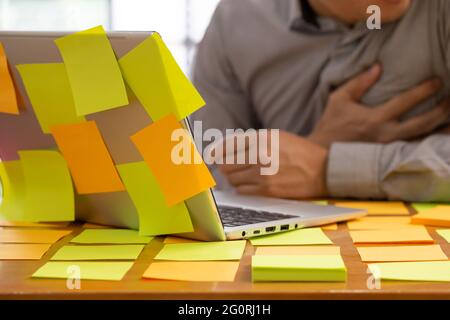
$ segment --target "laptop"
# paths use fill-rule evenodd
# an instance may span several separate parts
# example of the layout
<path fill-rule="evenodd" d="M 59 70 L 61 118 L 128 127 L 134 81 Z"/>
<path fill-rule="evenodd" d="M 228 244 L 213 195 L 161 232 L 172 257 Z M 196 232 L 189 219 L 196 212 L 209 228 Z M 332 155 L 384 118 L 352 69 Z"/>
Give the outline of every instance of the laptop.
<path fill-rule="evenodd" d="M 194 227 L 194 232 L 179 234 L 179 236 L 206 241 L 212 241 L 242 239 L 326 224 L 362 217 L 367 213 L 363 210 L 317 205 L 306 202 L 259 197 L 243 196 L 228 192 L 207 190 L 185 201 Z M 6 52 L 22 103 L 19 116 L 4 114 L 0 114 L 0 160 L 9 161 L 18 159 L 17 150 L 57 148 L 51 135 L 42 132 L 15 65 L 29 63 L 55 63 L 63 61 L 53 40 L 69 33 L 51 32 L 0 32 L 0 40 Z M 113 160 L 117 164 L 143 161 L 141 156 L 131 142 L 129 137 L 150 124 L 151 120 L 138 100 L 131 96 L 130 105 L 86 116 L 86 120 L 94 120 L 99 128 Z M 127 191 L 110 193 L 81 195 L 76 195 L 76 216 L 77 220 L 126 228 L 138 229 L 139 221 L 137 212 Z M 152 32 L 112 32 L 107 35 L 117 56 L 121 57 L 149 36 Z M 188 119 L 182 121 L 183 126 L 190 131 Z"/>

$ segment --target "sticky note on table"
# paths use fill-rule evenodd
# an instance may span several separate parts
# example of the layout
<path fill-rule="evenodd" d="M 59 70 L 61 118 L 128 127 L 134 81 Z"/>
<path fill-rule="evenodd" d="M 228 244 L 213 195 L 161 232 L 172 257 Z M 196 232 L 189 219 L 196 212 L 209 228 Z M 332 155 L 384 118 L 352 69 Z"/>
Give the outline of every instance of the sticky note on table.
<path fill-rule="evenodd" d="M 34 278 L 49 278 L 66 279 L 69 277 L 73 278 L 75 274 L 82 280 L 103 280 L 120 281 L 133 265 L 133 262 L 48 262 L 36 271 L 32 276 Z"/>
<path fill-rule="evenodd" d="M 69 245 L 63 247 L 52 256 L 50 260 L 69 261 L 92 260 L 136 260 L 144 248 L 144 245 L 107 245 L 97 246 L 99 245 L 89 246 Z"/>
<path fill-rule="evenodd" d="M 425 211 L 433 208 L 439 205 L 436 203 L 412 203 L 411 206 L 418 212 Z"/>
<path fill-rule="evenodd" d="M 85 118 L 76 114 L 72 93 L 64 64 L 60 63 L 51 63 L 47 64 L 26 64 L 17 66 L 20 73 L 29 98 L 41 127 L 44 133 L 50 133 L 50 127 L 54 125 L 59 125 L 77 123 L 85 121 Z"/>
<path fill-rule="evenodd" d="M 265 246 L 288 245 L 317 245 L 334 244 L 323 232 L 320 228 L 306 228 L 302 229 L 279 233 L 271 235 L 258 237 L 249 239 L 253 246 Z"/>
<path fill-rule="evenodd" d="M 239 266 L 239 262 L 229 261 L 191 261 L 163 262 L 161 261 L 152 263 L 144 273 L 143 278 L 183 281 L 193 281 L 230 282 L 234 281 Z"/>
<path fill-rule="evenodd" d="M 240 260 L 244 251 L 246 244 L 246 240 L 241 240 L 239 241 L 206 242 L 198 243 L 190 243 L 166 244 L 156 256 L 155 260 L 201 261 L 228 260 Z"/>
<path fill-rule="evenodd" d="M 258 247 L 256 249 L 255 255 L 270 255 L 268 256 L 275 255 L 340 255 L 340 247 L 336 246 L 264 246 Z"/>
<path fill-rule="evenodd" d="M 347 271 L 344 263 L 340 255 L 308 255 L 294 256 L 290 255 L 284 256 L 267 256 L 259 255 L 252 257 L 252 279 L 254 282 L 263 281 L 303 281 L 342 282 L 346 281 Z"/>
<path fill-rule="evenodd" d="M 359 219 L 348 221 L 347 224 L 349 230 L 368 230 L 391 229 L 395 229 L 416 228 L 421 226 L 411 224 L 410 221 L 411 219 L 408 217 L 394 217 L 391 216 L 387 217 L 364 217 Z"/>
<path fill-rule="evenodd" d="M 25 185 L 23 173 L 22 162 L 20 160 L 16 161 L 0 162 L 0 180 L 2 188 L 2 201 L 0 201 L 0 216 L 2 220 L 21 221 L 25 219 L 24 214 L 25 192 Z"/>
<path fill-rule="evenodd" d="M 440 205 L 433 208 L 419 213 L 411 217 L 411 223 L 416 224 L 435 226 L 450 227 L 450 205 Z"/>
<path fill-rule="evenodd" d="M 51 223 L 31 222 L 13 221 L 5 220 L 1 220 L 0 218 L 0 227 L 14 227 L 35 228 L 55 228 L 66 227 L 69 223 L 67 222 L 63 222 L 61 223 L 57 222 Z"/>
<path fill-rule="evenodd" d="M 354 243 L 419 243 L 434 243 L 434 241 L 429 234 L 425 228 L 414 228 L 410 229 L 401 229 L 379 230 L 349 231 Z"/>
<path fill-rule="evenodd" d="M 125 229 L 89 229 L 83 231 L 77 236 L 72 239 L 70 243 L 91 244 L 145 244 L 149 243 L 152 239 L 152 237 L 142 236 L 139 235 L 138 231 Z"/>
<path fill-rule="evenodd" d="M 40 260 L 44 254 L 48 251 L 52 244 L 0 244 L 0 260 Z"/>
<path fill-rule="evenodd" d="M 174 114 L 179 121 L 206 104 L 198 92 L 186 76 L 185 76 L 161 38 L 159 34 L 155 32 L 150 36 L 120 59 L 119 62 L 125 80 L 153 120 L 156 121 L 170 113 Z"/>
<path fill-rule="evenodd" d="M 59 148 L 67 162 L 77 190 L 78 194 L 87 194 L 123 191 L 125 188 L 122 182 L 99 130 L 94 120 L 82 123 L 67 125 L 55 126 L 51 128 L 52 133 Z"/>
<path fill-rule="evenodd" d="M 428 261 L 447 260 L 447 257 L 439 245 L 423 245 L 419 246 L 413 245 L 408 246 L 404 246 L 362 247 L 358 247 L 357 249 L 363 262 L 390 262 L 413 261 Z"/>
<path fill-rule="evenodd" d="M 144 161 L 136 163 L 130 163 L 117 166 L 119 173 L 134 204 L 139 215 L 139 231 L 141 235 L 158 235 L 180 233 L 191 232 L 194 231 L 189 212 L 184 202 L 179 203 L 170 207 L 166 203 L 162 192 L 154 176 Z"/>
<path fill-rule="evenodd" d="M 22 165 L 26 192 L 24 207 L 24 221 L 38 222 L 41 221 L 49 222 L 54 221 L 73 221 L 75 218 L 75 207 L 74 192 L 69 170 L 63 157 L 57 151 L 42 151 L 18 151 Z"/>
<path fill-rule="evenodd" d="M 14 83 L 10 72 L 7 58 L 2 43 L 0 43 L 0 113 L 14 114 L 15 115 L 19 114 L 19 110 L 18 105 L 17 96 Z"/>
<path fill-rule="evenodd" d="M 174 115 L 168 115 L 140 131 L 131 137 L 132 140 L 136 146 L 158 182 L 164 195 L 168 206 L 172 206 L 214 186 L 215 182 L 207 167 L 203 161 L 187 131 L 181 127 Z"/>
<path fill-rule="evenodd" d="M 26 229 L 0 229 L 0 243 L 30 243 L 45 244 L 54 243 L 72 232 L 69 230 L 54 230 L 32 229 L 34 230 Z"/>
<path fill-rule="evenodd" d="M 336 230 L 338 229 L 338 225 L 339 224 L 336 223 L 332 224 L 322 225 L 321 228 L 322 230 L 333 231 L 331 230 Z"/>
<path fill-rule="evenodd" d="M 76 110 L 78 115 L 86 115 L 126 105 L 129 104 L 125 86 L 120 69 L 113 50 L 103 27 L 99 26 L 94 28 L 68 35 L 55 40 L 64 62 L 71 87 Z"/>
<path fill-rule="evenodd" d="M 423 261 L 419 262 L 395 262 L 385 263 L 369 264 L 368 266 L 375 279 L 407 281 L 427 281 L 450 282 L 450 261 Z"/>
<path fill-rule="evenodd" d="M 362 209 L 367 210 L 369 215 L 409 215 L 409 211 L 403 202 L 395 201 L 370 201 L 366 202 L 360 201 L 354 201 L 350 202 L 344 201 L 340 201 L 336 203 L 336 206 L 349 208 Z"/>
<path fill-rule="evenodd" d="M 442 237 L 449 243 L 450 243 L 450 229 L 440 229 L 435 231 Z"/>

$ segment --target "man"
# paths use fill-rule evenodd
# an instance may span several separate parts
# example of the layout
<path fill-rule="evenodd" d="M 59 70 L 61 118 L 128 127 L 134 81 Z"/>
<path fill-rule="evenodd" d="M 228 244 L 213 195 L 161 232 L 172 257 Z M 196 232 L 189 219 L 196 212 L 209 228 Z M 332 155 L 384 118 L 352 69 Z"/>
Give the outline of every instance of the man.
<path fill-rule="evenodd" d="M 261 176 L 257 165 L 223 165 L 218 168 L 228 181 L 239 193 L 298 199 L 320 197 L 388 198 L 415 201 L 450 201 L 450 136 L 448 131 L 450 108 L 450 32 L 450 0 L 223 0 L 218 7 L 198 51 L 193 75 L 195 84 L 208 104 L 194 115 L 194 120 L 203 120 L 203 128 L 280 128 L 280 162 L 278 175 Z M 381 8 L 382 30 L 369 30 L 366 25 L 368 5 L 377 5 Z"/>

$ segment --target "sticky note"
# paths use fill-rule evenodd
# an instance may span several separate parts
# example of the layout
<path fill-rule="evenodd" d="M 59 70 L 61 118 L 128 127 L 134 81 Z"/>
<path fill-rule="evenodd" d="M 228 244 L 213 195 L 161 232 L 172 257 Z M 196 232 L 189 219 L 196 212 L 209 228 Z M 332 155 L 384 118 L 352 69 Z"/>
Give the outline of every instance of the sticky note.
<path fill-rule="evenodd" d="M 258 255 L 252 257 L 252 278 L 253 282 L 266 281 L 287 281 L 342 282 L 346 281 L 347 271 L 341 256 L 337 255 L 308 255 L 294 256 L 290 255 L 284 256 L 270 256 Z"/>
<path fill-rule="evenodd" d="M 359 219 L 353 220 L 347 222 L 348 229 L 353 230 L 366 230 L 389 229 L 396 229 L 413 228 L 422 227 L 416 225 L 410 224 L 410 217 L 396 217 L 390 216 L 388 217 L 364 217 Z"/>
<path fill-rule="evenodd" d="M 49 250 L 51 244 L 0 244 L 0 260 L 40 260 L 45 253 Z"/>
<path fill-rule="evenodd" d="M 154 122 L 169 114 L 174 114 L 179 121 L 206 104 L 198 92 L 186 76 L 185 76 L 161 38 L 159 34 L 154 33 L 121 58 L 119 62 L 125 80 L 148 113 Z"/>
<path fill-rule="evenodd" d="M 76 110 L 78 115 L 86 115 L 126 105 L 128 105 L 128 99 L 124 82 L 115 55 L 105 31 L 101 25 L 94 28 L 68 35 L 55 40 L 64 62 L 71 87 Z"/>
<path fill-rule="evenodd" d="M 72 232 L 69 230 L 61 230 L 29 229 L 0 229 L 0 243 L 39 243 L 44 244 L 54 243 Z"/>
<path fill-rule="evenodd" d="M 183 243 L 194 243 L 201 242 L 197 240 L 182 238 L 180 237 L 166 236 L 163 242 L 166 244 Z"/>
<path fill-rule="evenodd" d="M 439 245 L 423 245 L 419 246 L 413 245 L 408 246 L 394 246 L 358 247 L 357 249 L 363 262 L 389 262 L 412 261 L 424 261 L 447 260 L 447 257 Z"/>
<path fill-rule="evenodd" d="M 0 162 L 0 182 L 2 186 L 2 197 L 0 203 L 0 217 L 2 220 L 21 221 L 25 220 L 24 214 L 25 192 L 25 185 L 22 164 L 20 160 L 18 161 L 14 161 Z"/>
<path fill-rule="evenodd" d="M 91 246 L 86 246 L 70 245 L 62 247 L 62 248 L 52 256 L 50 260 L 70 261 L 89 260 L 133 260 L 137 259 L 144 247 L 144 245 L 113 245 Z"/>
<path fill-rule="evenodd" d="M 168 234 L 191 232 L 194 231 L 189 212 L 184 202 L 179 203 L 170 207 L 166 204 L 164 196 L 154 176 L 144 161 L 138 163 L 130 163 L 117 166 L 120 175 L 139 215 L 139 231 L 141 235 L 151 235 L 149 236 Z"/>
<path fill-rule="evenodd" d="M 395 262 L 385 263 L 369 264 L 368 266 L 375 279 L 407 281 L 427 281 L 446 282 L 450 282 L 450 261 L 422 261 L 420 262 Z"/>
<path fill-rule="evenodd" d="M 333 230 L 337 230 L 338 228 L 338 227 L 337 223 L 333 223 L 335 224 L 330 224 L 321 226 L 322 231 L 323 230 L 327 230 L 329 231 Z"/>
<path fill-rule="evenodd" d="M 36 271 L 32 276 L 34 278 L 51 278 L 64 279 L 78 277 L 82 280 L 103 280 L 120 281 L 133 265 L 133 262 L 48 262 Z"/>
<path fill-rule="evenodd" d="M 134 230 L 122 229 L 88 229 L 83 231 L 77 236 L 71 240 L 71 243 L 92 244 L 145 244 L 149 243 L 152 239 L 152 237 L 140 236 L 138 232 Z"/>
<path fill-rule="evenodd" d="M 435 231 L 442 237 L 449 243 L 450 243 L 450 229 L 440 229 Z"/>
<path fill-rule="evenodd" d="M 154 259 L 157 260 L 203 261 L 212 260 L 210 261 L 219 260 L 240 260 L 246 245 L 246 240 L 241 240 L 239 241 L 207 242 L 195 243 L 166 244 L 156 256 Z"/>
<path fill-rule="evenodd" d="M 433 208 L 419 213 L 411 217 L 411 223 L 416 224 L 420 224 L 434 226 L 450 227 L 450 205 L 440 205 Z"/>
<path fill-rule="evenodd" d="M 255 246 L 265 246 L 288 245 L 318 245 L 333 244 L 331 240 L 326 236 L 320 228 L 307 228 L 270 235 L 258 237 L 250 239 L 251 244 Z"/>
<path fill-rule="evenodd" d="M 409 209 L 405 206 L 403 202 L 395 201 L 383 201 L 361 202 L 363 201 L 347 202 L 341 201 L 336 203 L 336 206 L 349 208 L 362 209 L 367 210 L 369 215 L 409 215 Z"/>
<path fill-rule="evenodd" d="M 419 212 L 431 209 L 439 205 L 435 203 L 412 203 L 411 206 L 418 212 Z"/>
<path fill-rule="evenodd" d="M 2 43 L 0 43 L 0 113 L 4 113 L 18 115 L 19 111 L 17 97 L 14 83 L 9 69 L 8 62 Z"/>
<path fill-rule="evenodd" d="M 17 66 L 21 76 L 29 98 L 41 127 L 44 133 L 50 133 L 50 127 L 54 125 L 59 125 L 77 123 L 85 121 L 85 118 L 76 114 L 73 98 L 65 66 L 61 63 L 51 63 L 47 64 L 26 64 Z"/>
<path fill-rule="evenodd" d="M 37 222 L 42 221 L 48 222 L 55 221 L 73 221 L 75 218 L 75 213 L 74 192 L 69 170 L 63 157 L 57 151 L 18 151 L 23 169 L 24 180 L 26 188 L 26 196 L 24 206 L 24 215 L 25 221 Z"/>
<path fill-rule="evenodd" d="M 326 205 L 328 204 L 328 200 L 314 200 L 316 201 L 312 201 L 312 203 L 319 205 Z"/>
<path fill-rule="evenodd" d="M 425 228 L 414 228 L 412 229 L 401 229 L 379 230 L 350 231 L 350 235 L 354 243 L 419 243 L 434 243 L 434 241 L 428 233 Z"/>
<path fill-rule="evenodd" d="M 189 134 L 181 126 L 173 115 L 168 115 L 140 131 L 131 137 L 134 143 L 157 180 L 165 197 L 166 202 L 168 206 L 172 206 L 214 186 L 215 182 L 207 167 L 195 147 Z"/>
<path fill-rule="evenodd" d="M 0 226 L 5 227 L 16 227 L 37 228 L 56 228 L 65 227 L 69 224 L 68 222 L 64 222 L 60 223 L 59 222 L 51 223 L 31 222 L 13 221 L 5 220 L 1 220 L 0 218 Z"/>
<path fill-rule="evenodd" d="M 153 262 L 145 272 L 143 278 L 157 279 L 181 281 L 190 281 L 233 282 L 239 267 L 239 262 L 229 261 L 184 261 L 170 262 Z"/>
<path fill-rule="evenodd" d="M 57 126 L 51 128 L 55 140 L 60 150 L 67 162 L 77 190 L 78 194 L 86 194 L 112 192 L 121 191 L 125 190 L 124 186 L 114 165 L 113 161 L 105 144 L 98 128 L 94 120 L 76 124 Z"/>
<path fill-rule="evenodd" d="M 258 247 L 256 249 L 255 255 L 270 255 L 268 256 L 275 255 L 340 255 L 340 248 L 337 246 L 264 246 Z"/>

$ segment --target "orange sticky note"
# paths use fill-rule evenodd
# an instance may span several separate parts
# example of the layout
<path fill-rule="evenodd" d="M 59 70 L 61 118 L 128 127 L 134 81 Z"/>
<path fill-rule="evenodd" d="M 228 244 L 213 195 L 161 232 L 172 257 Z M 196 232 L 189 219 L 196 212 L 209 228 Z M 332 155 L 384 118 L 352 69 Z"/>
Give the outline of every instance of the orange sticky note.
<path fill-rule="evenodd" d="M 333 230 L 337 230 L 338 228 L 338 227 L 337 223 L 333 223 L 335 224 L 330 224 L 321 226 L 322 230 L 329 230 L 327 231 Z"/>
<path fill-rule="evenodd" d="M 414 228 L 410 229 L 402 229 L 380 230 L 351 231 L 350 234 L 352 238 L 354 243 L 421 243 L 433 243 L 435 242 L 431 237 L 425 228 Z"/>
<path fill-rule="evenodd" d="M 121 191 L 125 190 L 124 186 L 121 180 L 95 121 L 89 121 L 75 124 L 56 126 L 52 127 L 51 131 L 56 142 L 68 165 L 78 193 L 83 194 L 101 193 Z"/>
<path fill-rule="evenodd" d="M 165 237 L 164 242 L 166 244 L 184 243 L 190 243 L 201 242 L 196 240 L 183 238 L 178 237 L 169 236 Z"/>
<path fill-rule="evenodd" d="M 66 222 L 44 223 L 36 222 L 28 222 L 16 221 L 0 220 L 0 226 L 5 227 L 27 227 L 46 228 L 50 228 L 65 227 L 70 223 Z"/>
<path fill-rule="evenodd" d="M 349 202 L 345 201 L 336 202 L 336 206 L 342 207 L 360 209 L 366 209 L 369 215 L 409 215 L 409 209 L 405 206 L 403 202 L 397 201 L 366 201 L 368 202 L 360 201 L 353 201 Z"/>
<path fill-rule="evenodd" d="M 19 111 L 17 97 L 13 80 L 9 70 L 7 58 L 2 44 L 0 42 L 0 112 L 5 113 L 18 115 Z"/>
<path fill-rule="evenodd" d="M 135 134 L 131 138 L 155 177 L 159 184 L 163 193 L 168 206 L 172 206 L 214 186 L 215 182 L 207 167 L 195 147 L 189 134 L 180 124 L 174 115 L 170 114 L 157 121 Z"/>
<path fill-rule="evenodd" d="M 447 260 L 447 257 L 439 245 L 423 245 L 419 246 L 405 246 L 363 247 L 358 247 L 357 249 L 363 262 L 390 262 L 413 261 L 428 261 Z"/>
<path fill-rule="evenodd" d="M 40 260 L 45 253 L 49 250 L 51 244 L 0 244 L 0 260 Z"/>
<path fill-rule="evenodd" d="M 348 229 L 353 230 L 367 230 L 390 229 L 397 229 L 414 228 L 421 227 L 416 225 L 410 224 L 410 217 L 389 217 L 365 217 L 347 222 Z"/>
<path fill-rule="evenodd" d="M 270 246 L 264 247 L 257 247 L 255 255 L 265 255 L 269 256 L 284 255 L 340 255 L 340 247 L 336 246 Z"/>
<path fill-rule="evenodd" d="M 0 243 L 42 243 L 40 244 L 49 243 L 54 243 L 63 237 L 71 233 L 73 231 L 67 230 L 46 230 L 38 229 L 40 230 L 8 229 L 0 229 Z"/>
<path fill-rule="evenodd" d="M 230 282 L 234 281 L 235 276 L 239 266 L 239 262 L 223 261 L 206 262 L 202 261 L 203 262 L 155 262 L 150 265 L 143 275 L 144 278 L 186 281 L 209 281 L 218 282 L 216 281 Z"/>
<path fill-rule="evenodd" d="M 421 224 L 435 226 L 450 227 L 450 205 L 440 205 L 436 207 L 428 210 L 427 210 L 415 215 L 411 219 L 411 223 L 416 224 Z"/>

